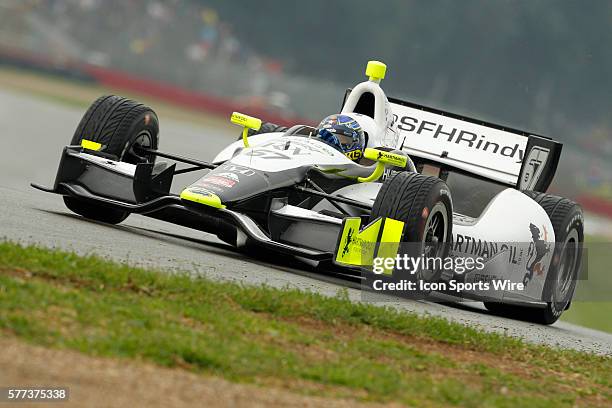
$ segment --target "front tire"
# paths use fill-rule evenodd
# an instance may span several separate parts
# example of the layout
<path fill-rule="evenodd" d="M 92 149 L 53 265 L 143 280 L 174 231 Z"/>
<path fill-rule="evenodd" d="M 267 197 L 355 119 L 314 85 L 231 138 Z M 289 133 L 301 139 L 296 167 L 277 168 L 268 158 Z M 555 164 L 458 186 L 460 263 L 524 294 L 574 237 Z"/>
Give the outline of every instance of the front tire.
<path fill-rule="evenodd" d="M 448 255 L 452 238 L 452 201 L 449 188 L 441 179 L 416 173 L 402 172 L 393 172 L 384 182 L 375 201 L 370 218 L 370 222 L 379 217 L 386 217 L 404 222 L 400 250 L 400 255 L 404 254 L 415 258 L 423 256 L 443 259 Z M 422 269 L 408 278 L 403 271 L 394 271 L 394 277 L 405 278 L 435 282 L 443 278 L 443 271 L 439 269 Z"/>
<path fill-rule="evenodd" d="M 147 162 L 153 162 L 155 158 L 139 153 L 135 148 L 139 146 L 157 150 L 159 143 L 159 122 L 156 113 L 150 108 L 138 102 L 119 96 L 112 95 L 99 97 L 89 108 L 81 120 L 71 140 L 71 145 L 80 145 L 82 140 L 85 139 L 102 144 L 102 149 L 98 152 L 91 152 L 91 154 L 101 154 L 107 157 L 112 156 L 115 160 L 135 164 Z"/>
<path fill-rule="evenodd" d="M 486 308 L 491 311 L 509 317 L 541 324 L 550 325 L 557 321 L 561 315 L 569 306 L 575 290 L 581 263 L 581 245 L 584 240 L 584 225 L 582 209 L 579 205 L 568 199 L 548 194 L 530 191 L 524 191 L 524 193 L 538 203 L 547 213 L 551 221 L 555 235 L 555 247 L 543 291 L 543 298 L 547 303 L 546 307 L 538 309 L 492 302 L 485 302 Z"/>
<path fill-rule="evenodd" d="M 159 123 L 156 113 L 150 108 L 138 102 L 119 96 L 102 96 L 95 101 L 86 112 L 80 122 L 71 140 L 71 146 L 80 145 L 83 139 L 99 143 L 103 147 L 98 151 L 87 151 L 88 154 L 98 155 L 116 160 L 133 164 L 154 162 L 155 156 L 143 154 L 136 147 L 143 147 L 156 150 L 159 144 Z M 129 212 L 109 208 L 70 196 L 64 196 L 64 203 L 70 210 L 86 218 L 110 224 L 117 224 L 123 221 L 129 216 Z"/>

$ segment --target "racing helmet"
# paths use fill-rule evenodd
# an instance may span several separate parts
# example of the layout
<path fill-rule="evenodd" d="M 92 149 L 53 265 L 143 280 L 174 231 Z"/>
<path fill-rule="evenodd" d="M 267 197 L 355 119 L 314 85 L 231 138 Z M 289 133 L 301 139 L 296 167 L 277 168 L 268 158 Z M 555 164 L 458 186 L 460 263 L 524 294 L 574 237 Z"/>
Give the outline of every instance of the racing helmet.
<path fill-rule="evenodd" d="M 343 114 L 335 114 L 325 118 L 319 125 L 314 136 L 315 138 L 324 142 L 341 152 L 353 161 L 358 161 L 363 155 L 365 147 L 365 135 L 359 123 L 354 118 L 349 115 Z"/>

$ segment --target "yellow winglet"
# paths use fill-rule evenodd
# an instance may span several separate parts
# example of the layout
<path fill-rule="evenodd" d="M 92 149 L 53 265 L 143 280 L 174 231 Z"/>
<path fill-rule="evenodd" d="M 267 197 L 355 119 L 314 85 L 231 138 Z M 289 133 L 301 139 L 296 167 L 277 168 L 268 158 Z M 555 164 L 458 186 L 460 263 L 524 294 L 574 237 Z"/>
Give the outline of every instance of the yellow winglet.
<path fill-rule="evenodd" d="M 358 266 L 372 266 L 375 258 L 393 258 L 397 255 L 402 237 L 404 226 L 404 222 L 388 218 L 378 218 L 366 226 L 362 228 L 360 217 L 348 217 L 344 219 L 342 229 L 337 243 L 335 255 L 335 262 L 340 264 Z M 383 273 L 391 274 L 392 270 L 385 269 Z"/>
<path fill-rule="evenodd" d="M 384 221 L 380 217 L 365 227 L 361 229 L 361 217 L 348 217 L 344 219 L 342 229 L 337 246 L 335 261 L 338 263 L 347 265 L 364 266 L 371 265 L 375 251 L 377 241 Z"/>
<path fill-rule="evenodd" d="M 262 122 L 261 120 L 238 112 L 233 112 L 231 116 L 231 122 L 244 127 L 242 135 L 243 142 L 245 147 L 249 147 L 248 140 L 248 129 L 258 130 L 261 128 Z"/>
<path fill-rule="evenodd" d="M 365 148 L 364 157 L 378 162 L 374 171 L 370 176 L 357 178 L 359 182 L 372 182 L 378 180 L 384 172 L 385 164 L 387 164 L 398 167 L 405 168 L 407 164 L 407 157 L 402 155 L 384 151 L 371 148 Z"/>
<path fill-rule="evenodd" d="M 181 199 L 209 206 L 214 208 L 223 209 L 227 207 L 222 204 L 220 197 L 213 193 L 206 190 L 201 189 L 197 188 L 187 188 L 181 192 L 180 197 Z"/>
<path fill-rule="evenodd" d="M 103 145 L 99 143 L 84 139 L 82 139 L 81 142 L 81 147 L 88 150 L 97 151 L 101 150 L 101 149 Z"/>

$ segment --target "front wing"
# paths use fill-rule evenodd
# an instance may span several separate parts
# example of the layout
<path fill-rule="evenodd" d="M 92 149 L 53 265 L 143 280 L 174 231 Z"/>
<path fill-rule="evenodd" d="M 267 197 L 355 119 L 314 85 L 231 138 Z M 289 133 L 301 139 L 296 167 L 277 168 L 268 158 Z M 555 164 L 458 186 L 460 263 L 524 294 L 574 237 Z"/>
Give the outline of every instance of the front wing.
<path fill-rule="evenodd" d="M 143 215 L 187 227 L 218 235 L 223 240 L 236 245 L 247 239 L 261 246 L 280 252 L 319 261 L 333 259 L 334 255 L 332 251 L 319 251 L 271 240 L 251 218 L 239 212 L 224 208 L 217 208 L 192 202 L 169 192 L 175 170 L 175 164 L 156 172 L 153 164 L 144 164 L 132 165 L 89 154 L 80 146 L 67 146 L 63 151 L 55 181 L 51 188 L 32 183 L 32 187 L 43 191 L 77 198 L 103 208 L 111 208 Z"/>

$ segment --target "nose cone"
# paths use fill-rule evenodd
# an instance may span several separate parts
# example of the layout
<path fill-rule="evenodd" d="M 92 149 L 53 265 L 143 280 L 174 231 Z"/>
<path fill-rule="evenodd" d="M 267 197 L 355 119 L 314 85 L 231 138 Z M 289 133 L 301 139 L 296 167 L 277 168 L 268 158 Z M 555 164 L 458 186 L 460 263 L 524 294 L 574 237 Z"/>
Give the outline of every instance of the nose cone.
<path fill-rule="evenodd" d="M 184 200 L 193 202 L 215 208 L 227 208 L 222 202 L 220 197 L 208 190 L 196 187 L 190 186 L 181 192 L 180 198 Z"/>
<path fill-rule="evenodd" d="M 181 194 L 181 198 L 190 201 L 216 208 L 225 208 L 225 204 L 254 196 L 255 195 L 267 191 L 270 187 L 269 181 L 263 172 L 251 169 L 247 167 L 227 163 L 213 170 L 185 189 Z"/>

